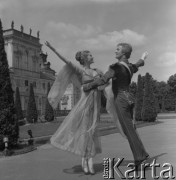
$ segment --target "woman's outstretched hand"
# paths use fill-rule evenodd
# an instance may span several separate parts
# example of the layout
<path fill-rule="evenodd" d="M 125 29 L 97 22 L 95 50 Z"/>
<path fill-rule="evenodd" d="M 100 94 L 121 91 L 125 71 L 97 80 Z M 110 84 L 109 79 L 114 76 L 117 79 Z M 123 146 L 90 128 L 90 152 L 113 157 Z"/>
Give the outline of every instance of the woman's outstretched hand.
<path fill-rule="evenodd" d="M 45 43 L 46 46 L 51 47 L 50 43 L 47 41 Z"/>
<path fill-rule="evenodd" d="M 143 53 L 141 57 L 141 59 L 145 60 L 148 56 L 149 53 L 147 51 Z"/>
<path fill-rule="evenodd" d="M 47 40 L 45 43 L 45 45 L 51 49 L 51 50 L 55 51 L 55 50 Z"/>

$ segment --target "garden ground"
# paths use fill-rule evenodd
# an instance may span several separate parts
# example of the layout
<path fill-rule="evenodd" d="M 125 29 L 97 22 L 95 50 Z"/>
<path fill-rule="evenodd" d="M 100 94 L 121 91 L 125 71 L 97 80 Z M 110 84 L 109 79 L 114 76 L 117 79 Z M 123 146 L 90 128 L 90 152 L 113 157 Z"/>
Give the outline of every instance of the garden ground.
<path fill-rule="evenodd" d="M 124 158 L 124 161 L 120 164 L 119 168 L 123 174 L 128 169 L 127 167 L 128 163 L 133 162 L 132 154 L 128 143 L 125 139 L 121 137 L 119 133 L 114 133 L 101 137 L 102 145 L 102 153 L 96 156 L 94 161 L 96 174 L 92 176 L 93 175 L 84 175 L 81 169 L 80 165 L 81 161 L 80 157 L 76 156 L 75 155 L 58 149 L 52 146 L 48 143 L 38 147 L 38 149 L 29 153 L 10 157 L 6 157 L 0 158 L 0 179 L 3 180 L 43 180 L 88 180 L 99 180 L 103 179 L 103 158 Z M 175 141 L 176 137 L 176 120 L 174 115 L 174 118 L 169 118 L 172 116 L 164 116 L 166 117 L 157 120 L 161 122 L 151 126 L 145 126 L 138 129 L 138 132 L 147 150 L 151 157 L 149 164 L 155 159 L 156 163 L 160 163 L 160 167 L 156 167 L 156 175 L 160 177 L 160 172 L 167 168 L 162 166 L 166 163 L 170 163 L 173 168 L 173 175 L 176 175 L 176 145 Z M 147 168 L 145 172 L 146 172 L 146 180 L 152 180 L 152 172 L 151 168 Z M 116 173 L 115 174 L 115 179 L 120 179 Z M 170 174 L 166 173 L 165 176 Z M 159 179 L 163 179 L 161 176 Z"/>

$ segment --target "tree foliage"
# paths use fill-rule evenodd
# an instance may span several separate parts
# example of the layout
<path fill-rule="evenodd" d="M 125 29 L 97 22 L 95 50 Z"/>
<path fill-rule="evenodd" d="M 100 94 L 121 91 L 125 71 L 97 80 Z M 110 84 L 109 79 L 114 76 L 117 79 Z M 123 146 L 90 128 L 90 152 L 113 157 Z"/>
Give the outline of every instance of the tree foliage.
<path fill-rule="evenodd" d="M 3 138 L 4 136 L 8 136 L 10 145 L 15 145 L 17 142 L 19 134 L 19 129 L 15 112 L 15 108 L 14 103 L 13 92 L 10 77 L 10 75 L 8 63 L 4 46 L 3 32 L 2 28 L 1 19 L 0 22 L 0 148 L 2 148 L 3 144 Z"/>
<path fill-rule="evenodd" d="M 170 76 L 167 82 L 170 88 L 170 92 L 169 93 L 172 100 L 172 103 L 170 104 L 172 109 L 175 109 L 175 113 L 176 111 L 176 74 L 175 74 L 171 76 Z"/>
<path fill-rule="evenodd" d="M 30 124 L 31 123 L 37 122 L 38 114 L 36 105 L 34 93 L 33 88 L 32 82 L 30 85 L 29 97 L 28 101 L 27 114 L 27 120 Z"/>
<path fill-rule="evenodd" d="M 129 92 L 133 94 L 134 96 L 135 98 L 136 96 L 137 88 L 137 84 L 134 82 L 133 81 L 130 85 Z"/>
<path fill-rule="evenodd" d="M 174 92 L 176 92 L 176 74 L 175 74 L 171 76 L 170 76 L 167 82 L 170 87 L 171 87 Z"/>
<path fill-rule="evenodd" d="M 147 121 L 152 122 L 156 120 L 157 113 L 156 110 L 156 103 L 154 94 L 153 89 L 153 84 L 151 75 L 148 73 L 146 73 L 145 77 L 144 94 L 143 102 L 142 115 L 142 119 L 143 121 Z"/>
<path fill-rule="evenodd" d="M 19 89 L 20 88 L 16 87 L 15 100 L 15 108 L 18 121 L 19 120 L 23 119 L 23 114 L 21 104 L 20 94 Z"/>
<path fill-rule="evenodd" d="M 166 108 L 166 103 L 170 89 L 168 84 L 166 82 L 163 81 L 155 83 L 157 84 L 157 90 L 156 97 L 158 100 L 159 107 L 161 112 L 165 112 Z"/>
<path fill-rule="evenodd" d="M 53 121 L 54 119 L 54 112 L 52 107 L 49 103 L 48 98 L 46 98 L 45 111 L 45 119 L 48 121 Z M 50 85 L 48 82 L 48 85 L 47 96 L 50 90 Z"/>
<path fill-rule="evenodd" d="M 144 94 L 143 89 L 143 83 L 144 85 L 143 80 L 141 76 L 142 75 L 138 75 L 137 87 L 136 96 L 135 115 L 135 119 L 138 121 L 142 121 L 142 117 L 141 112 L 142 114 L 143 100 L 143 92 Z"/>

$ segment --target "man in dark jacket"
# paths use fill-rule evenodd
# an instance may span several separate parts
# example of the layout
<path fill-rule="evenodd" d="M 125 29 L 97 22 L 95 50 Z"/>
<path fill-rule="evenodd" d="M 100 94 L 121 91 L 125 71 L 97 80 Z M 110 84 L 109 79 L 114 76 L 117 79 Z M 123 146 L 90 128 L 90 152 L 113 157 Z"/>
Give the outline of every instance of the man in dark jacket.
<path fill-rule="evenodd" d="M 137 166 L 139 165 L 149 157 L 149 156 L 144 147 L 140 138 L 136 132 L 132 122 L 132 112 L 134 105 L 134 100 L 130 94 L 129 91 L 129 87 L 133 73 L 137 72 L 139 67 L 144 65 L 144 61 L 146 58 L 148 54 L 147 52 L 143 53 L 142 57 L 141 58 L 137 63 L 133 64 L 129 63 L 128 58 L 129 60 L 132 50 L 132 48 L 130 44 L 125 43 L 121 43 L 117 45 L 116 54 L 116 59 L 118 59 L 118 62 L 114 64 L 109 66 L 109 70 L 100 78 L 97 79 L 90 83 L 84 85 L 83 88 L 85 92 L 98 87 L 99 86 L 106 84 L 111 78 L 112 80 L 112 89 L 114 96 L 114 98 L 116 109 L 117 114 L 123 131 L 127 138 L 129 143 L 134 157 L 135 163 Z"/>

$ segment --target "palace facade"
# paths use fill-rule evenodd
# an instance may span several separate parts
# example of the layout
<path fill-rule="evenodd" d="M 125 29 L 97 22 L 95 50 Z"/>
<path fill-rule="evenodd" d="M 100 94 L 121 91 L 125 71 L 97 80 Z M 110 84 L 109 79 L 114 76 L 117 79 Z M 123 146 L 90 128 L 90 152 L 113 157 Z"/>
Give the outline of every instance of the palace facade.
<path fill-rule="evenodd" d="M 13 21 L 10 29 L 4 30 L 3 34 L 5 43 L 5 49 L 10 69 L 10 75 L 13 89 L 15 93 L 16 87 L 20 87 L 19 88 L 21 99 L 22 109 L 25 114 L 27 108 L 29 95 L 29 91 L 30 83 L 34 84 L 33 85 L 34 91 L 36 104 L 39 115 L 43 115 L 45 111 L 45 103 L 47 95 L 47 91 L 48 83 L 52 85 L 55 79 L 55 72 L 50 66 L 50 62 L 47 61 L 47 54 L 42 53 L 42 44 L 40 44 L 39 31 L 37 32 L 36 37 L 32 35 L 32 29 L 30 29 L 29 34 L 25 33 L 22 24 L 21 26 L 21 30 L 15 30 Z M 60 109 L 67 110 L 71 110 L 75 103 L 78 101 L 80 92 L 73 87 L 73 85 L 69 85 L 60 103 Z M 64 101 L 65 96 L 67 100 Z"/>

